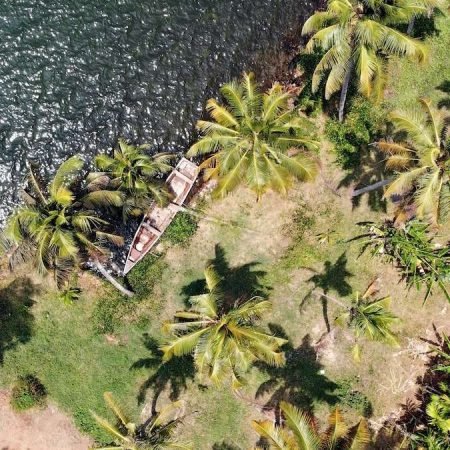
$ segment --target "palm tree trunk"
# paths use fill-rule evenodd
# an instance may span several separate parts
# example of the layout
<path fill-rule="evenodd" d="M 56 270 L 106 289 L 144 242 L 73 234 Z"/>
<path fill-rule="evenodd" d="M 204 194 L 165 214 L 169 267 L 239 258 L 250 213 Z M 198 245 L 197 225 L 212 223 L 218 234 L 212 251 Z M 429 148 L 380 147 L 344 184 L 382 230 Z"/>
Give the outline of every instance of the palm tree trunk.
<path fill-rule="evenodd" d="M 344 79 L 340 97 L 339 108 L 338 116 L 339 122 L 343 122 L 344 114 L 344 110 L 347 96 L 350 80 L 353 72 L 354 64 L 353 60 L 351 60 Z"/>
<path fill-rule="evenodd" d="M 413 16 L 410 20 L 408 24 L 407 33 L 407 34 L 411 36 L 413 32 L 415 21 L 415 16 Z"/>
<path fill-rule="evenodd" d="M 113 277 L 110 274 L 100 262 L 96 259 L 93 262 L 97 270 L 117 289 L 123 294 L 129 297 L 133 297 L 134 293 L 128 290 L 123 286 Z"/>
<path fill-rule="evenodd" d="M 377 182 L 373 184 L 357 190 L 354 190 L 351 196 L 352 197 L 358 196 L 365 193 L 372 191 L 391 183 L 394 180 L 391 178 L 383 180 Z"/>

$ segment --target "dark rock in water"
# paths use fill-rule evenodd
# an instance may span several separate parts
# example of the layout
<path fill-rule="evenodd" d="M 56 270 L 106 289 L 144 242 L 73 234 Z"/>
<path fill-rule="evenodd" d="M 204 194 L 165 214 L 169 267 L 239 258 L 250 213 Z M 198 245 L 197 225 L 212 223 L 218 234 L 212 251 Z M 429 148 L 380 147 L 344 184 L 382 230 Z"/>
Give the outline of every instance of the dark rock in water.
<path fill-rule="evenodd" d="M 120 135 L 139 143 L 148 142 L 165 150 L 178 150 L 187 146 L 192 137 L 194 122 L 200 115 L 206 97 L 215 93 L 219 84 L 246 69 L 264 64 L 264 51 L 282 49 L 282 35 L 292 27 L 299 30 L 302 14 L 308 14 L 313 8 L 311 3 L 297 0 L 145 0 L 10 0 L 0 2 L 0 222 L 15 201 L 18 185 L 24 174 L 26 158 L 36 161 L 43 172 L 50 172 L 63 159 L 77 152 L 88 155 L 110 148 Z"/>

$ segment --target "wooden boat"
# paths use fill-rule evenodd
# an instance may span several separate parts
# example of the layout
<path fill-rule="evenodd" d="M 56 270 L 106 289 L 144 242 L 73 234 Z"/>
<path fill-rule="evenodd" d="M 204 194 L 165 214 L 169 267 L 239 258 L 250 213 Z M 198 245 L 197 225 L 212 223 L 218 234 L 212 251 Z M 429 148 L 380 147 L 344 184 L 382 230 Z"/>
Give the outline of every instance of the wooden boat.
<path fill-rule="evenodd" d="M 166 180 L 172 199 L 168 206 L 162 207 L 155 206 L 145 215 L 133 239 L 127 258 L 123 272 L 125 276 L 153 247 L 169 225 L 184 202 L 193 186 L 198 174 L 198 166 L 183 157 L 175 168 L 170 174 Z"/>

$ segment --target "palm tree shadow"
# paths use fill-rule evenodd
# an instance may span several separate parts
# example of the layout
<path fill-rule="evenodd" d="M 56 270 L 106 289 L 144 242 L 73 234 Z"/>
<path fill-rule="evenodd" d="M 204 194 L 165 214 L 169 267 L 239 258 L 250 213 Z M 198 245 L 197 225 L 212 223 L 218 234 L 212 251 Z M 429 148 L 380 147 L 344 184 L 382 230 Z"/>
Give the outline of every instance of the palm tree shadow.
<path fill-rule="evenodd" d="M 330 261 L 325 261 L 324 268 L 322 273 L 317 273 L 314 269 L 308 268 L 308 269 L 316 273 L 306 281 L 308 282 L 312 282 L 313 286 L 303 299 L 300 304 L 299 308 L 302 309 L 305 304 L 311 297 L 313 293 L 316 289 L 320 288 L 325 295 L 321 295 L 320 299 L 322 306 L 322 311 L 325 324 L 328 332 L 332 331 L 328 314 L 328 302 L 326 295 L 332 290 L 342 297 L 346 296 L 352 293 L 352 288 L 346 279 L 354 275 L 350 272 L 349 272 L 346 266 L 348 261 L 344 251 L 339 257 L 334 264 Z"/>
<path fill-rule="evenodd" d="M 28 277 L 20 277 L 11 282 L 10 284 L 0 290 L 0 365 L 3 361 L 5 352 L 14 348 L 18 345 L 29 341 L 32 337 L 35 320 L 31 310 L 34 303 L 33 296 L 39 293 L 40 289 Z"/>
<path fill-rule="evenodd" d="M 334 291 L 341 296 L 345 296 L 351 294 L 352 288 L 350 284 L 345 279 L 354 275 L 346 268 L 348 260 L 344 251 L 333 264 L 331 261 L 325 261 L 322 273 L 317 273 L 306 281 L 314 284 L 313 290 L 321 288 L 326 295 L 329 291 Z"/>
<path fill-rule="evenodd" d="M 259 386 L 255 395 L 256 399 L 270 395 L 264 406 L 267 409 L 276 409 L 280 401 L 287 401 L 302 410 L 313 412 L 314 402 L 324 402 L 330 405 L 334 405 L 339 401 L 339 397 L 333 394 L 338 385 L 327 378 L 322 371 L 324 367 L 318 362 L 316 352 L 311 342 L 311 337 L 307 333 L 299 347 L 294 348 L 290 339 L 283 347 L 286 357 L 286 363 L 284 367 L 275 367 L 259 362 L 255 364 L 259 369 L 267 374 L 270 378 Z M 269 327 L 274 335 L 287 339 L 287 335 L 279 325 L 269 324 Z"/>
<path fill-rule="evenodd" d="M 235 267 L 231 267 L 226 257 L 224 249 L 220 244 L 216 244 L 215 249 L 215 257 L 207 263 L 213 265 L 222 280 L 221 285 L 225 298 L 229 299 L 232 304 L 237 301 L 245 301 L 255 296 L 266 297 L 271 288 L 263 282 L 266 272 L 261 270 L 254 270 L 260 264 L 256 261 Z M 184 298 L 185 305 L 189 307 L 189 297 L 206 292 L 206 283 L 203 278 L 193 281 L 182 289 L 181 293 Z"/>
<path fill-rule="evenodd" d="M 436 88 L 447 96 L 441 99 L 438 103 L 438 108 L 445 108 L 450 109 L 450 80 L 447 80 L 443 82 Z"/>
<path fill-rule="evenodd" d="M 370 147 L 361 149 L 361 162 L 345 175 L 343 179 L 339 182 L 338 189 L 342 187 L 354 186 L 354 191 L 381 181 L 385 179 L 384 156 L 373 147 Z M 383 191 L 381 188 L 367 192 L 367 193 L 352 197 L 352 205 L 353 209 L 359 207 L 363 196 L 367 196 L 369 206 L 373 211 L 386 212 L 387 203 L 383 196 Z"/>
<path fill-rule="evenodd" d="M 213 450 L 242 450 L 242 448 L 236 445 L 225 440 L 219 443 L 214 443 L 212 449 Z"/>
<path fill-rule="evenodd" d="M 135 362 L 130 368 L 130 370 L 144 368 L 157 370 L 149 376 L 140 387 L 137 398 L 139 405 L 145 401 L 147 390 L 151 389 L 153 391 L 152 404 L 152 414 L 156 414 L 156 405 L 159 397 L 163 391 L 170 387 L 169 397 L 171 401 L 176 401 L 179 397 L 182 391 L 186 390 L 188 380 L 193 380 L 196 372 L 193 359 L 191 355 L 174 358 L 166 362 L 163 361 L 163 353 L 157 340 L 146 333 L 143 336 L 143 343 L 150 353 L 149 358 L 142 358 Z"/>

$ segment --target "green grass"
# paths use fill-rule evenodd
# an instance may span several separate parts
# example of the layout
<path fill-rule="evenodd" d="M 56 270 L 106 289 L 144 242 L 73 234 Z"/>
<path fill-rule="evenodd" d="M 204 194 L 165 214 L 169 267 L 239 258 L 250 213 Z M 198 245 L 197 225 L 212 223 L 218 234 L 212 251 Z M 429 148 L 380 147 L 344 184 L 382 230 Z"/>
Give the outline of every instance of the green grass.
<path fill-rule="evenodd" d="M 426 42 L 429 48 L 429 60 L 422 64 L 404 59 L 394 58 L 390 65 L 390 76 L 388 86 L 389 97 L 387 102 L 390 107 L 402 109 L 415 106 L 417 99 L 421 97 L 427 97 L 436 102 L 444 98 L 450 96 L 437 89 L 445 82 L 450 82 L 450 68 L 449 59 L 450 37 L 450 17 L 441 17 L 436 22 L 437 33 L 426 38 Z"/>
<path fill-rule="evenodd" d="M 75 423 L 83 430 L 104 441 L 105 436 L 95 425 L 88 410 L 104 413 L 105 409 L 102 396 L 103 391 L 111 390 L 133 412 L 137 414 L 136 389 L 143 371 L 130 372 L 129 368 L 138 358 L 147 355 L 140 339 L 144 330 L 134 327 L 125 327 L 119 335 L 120 342 L 116 344 L 107 343 L 104 336 L 97 334 L 92 325 L 91 314 L 93 303 L 92 299 L 84 297 L 72 306 L 66 306 L 49 295 L 38 298 L 39 302 L 32 308 L 35 319 L 31 339 L 25 344 L 20 344 L 14 351 L 6 352 L 0 371 L 3 386 L 11 384 L 17 374 L 34 373 L 47 388 L 49 396 L 75 417 Z"/>

